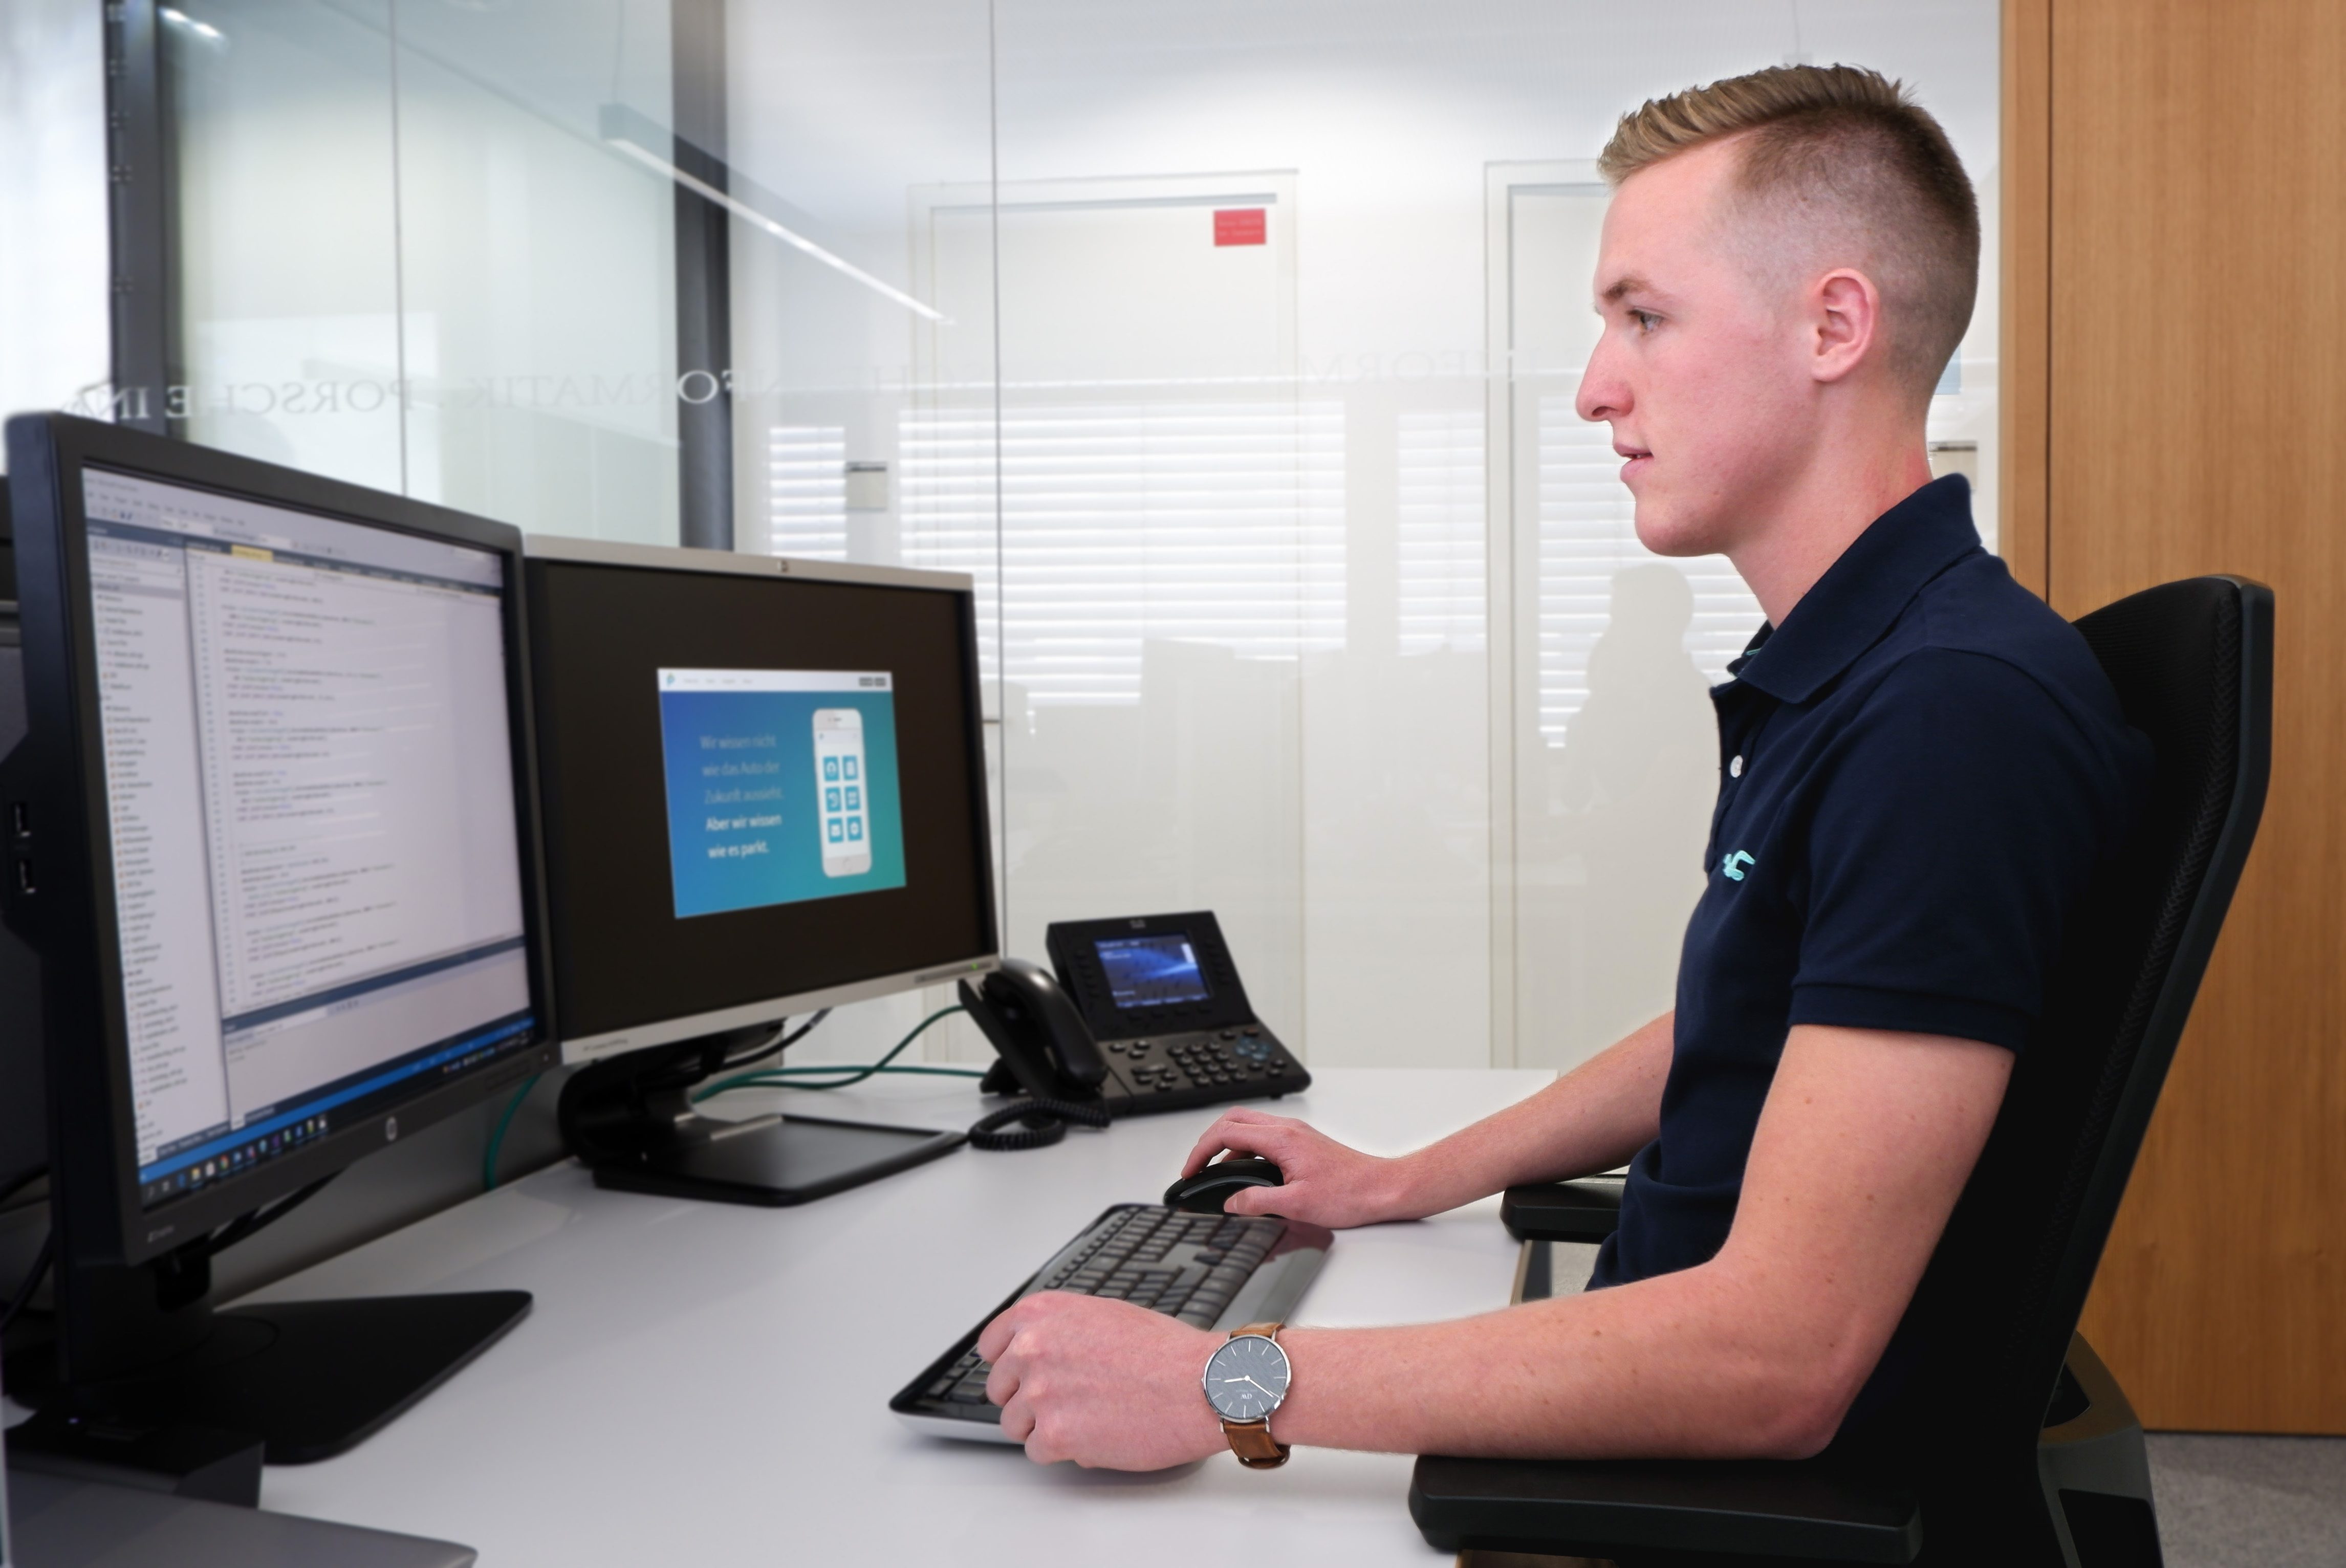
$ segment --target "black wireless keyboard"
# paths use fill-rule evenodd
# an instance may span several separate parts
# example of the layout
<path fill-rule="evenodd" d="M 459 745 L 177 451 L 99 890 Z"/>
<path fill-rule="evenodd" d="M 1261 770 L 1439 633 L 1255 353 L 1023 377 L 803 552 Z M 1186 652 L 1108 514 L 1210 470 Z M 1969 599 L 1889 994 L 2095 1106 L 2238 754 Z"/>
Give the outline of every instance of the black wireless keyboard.
<path fill-rule="evenodd" d="M 915 1429 L 949 1437 L 1003 1441 L 998 1409 L 986 1400 L 984 1384 L 992 1369 L 973 1348 L 985 1323 L 1024 1296 L 1051 1288 L 1129 1300 L 1201 1328 L 1224 1329 L 1289 1317 L 1324 1261 L 1333 1235 L 1323 1227 L 1276 1217 L 1193 1215 L 1158 1206 L 1119 1205 L 1104 1213 L 893 1398 L 889 1407 Z"/>

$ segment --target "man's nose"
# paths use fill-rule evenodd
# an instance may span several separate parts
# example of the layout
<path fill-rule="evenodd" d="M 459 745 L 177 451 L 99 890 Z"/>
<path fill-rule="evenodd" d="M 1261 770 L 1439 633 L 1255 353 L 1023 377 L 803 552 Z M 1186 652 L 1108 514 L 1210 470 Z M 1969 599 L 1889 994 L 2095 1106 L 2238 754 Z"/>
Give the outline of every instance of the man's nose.
<path fill-rule="evenodd" d="M 1612 335 L 1609 331 L 1601 334 L 1590 355 L 1576 395 L 1576 412 L 1585 421 L 1595 422 L 1614 419 L 1628 412 L 1630 402 L 1627 387 L 1618 373 Z"/>

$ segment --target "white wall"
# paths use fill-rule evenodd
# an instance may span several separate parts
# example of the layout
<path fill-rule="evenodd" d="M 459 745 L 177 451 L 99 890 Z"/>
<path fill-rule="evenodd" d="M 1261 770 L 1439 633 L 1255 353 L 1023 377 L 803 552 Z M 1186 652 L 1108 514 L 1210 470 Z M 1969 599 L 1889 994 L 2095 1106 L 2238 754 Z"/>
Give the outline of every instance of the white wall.
<path fill-rule="evenodd" d="M 0 8 L 0 414 L 73 408 L 103 411 L 110 373 L 106 122 L 101 7 L 83 0 L 11 0 Z"/>

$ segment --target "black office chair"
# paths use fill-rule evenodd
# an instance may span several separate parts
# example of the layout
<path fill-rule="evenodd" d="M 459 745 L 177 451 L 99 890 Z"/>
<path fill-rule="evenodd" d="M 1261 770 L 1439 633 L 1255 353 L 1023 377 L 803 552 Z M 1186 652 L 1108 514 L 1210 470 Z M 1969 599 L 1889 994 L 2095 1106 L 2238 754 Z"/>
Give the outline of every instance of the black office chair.
<path fill-rule="evenodd" d="M 2107 606 L 2076 623 L 2157 759 L 2151 805 L 2128 850 L 2088 898 L 2052 978 L 2045 1013 L 2018 1060 L 1997 1122 L 1912 1307 L 1946 1351 L 1918 1395 L 1909 1444 L 1862 1456 L 1834 1450 L 1806 1462 L 1518 1461 L 1425 1456 L 1417 1462 L 1409 1505 L 1425 1538 L 1437 1547 L 1608 1558 L 1627 1567 L 1848 1563 L 2128 1568 L 2161 1563 L 2142 1430 L 2118 1386 L 2075 1328 L 2260 816 L 2270 769 L 2273 594 L 2260 583 L 2214 575 L 2164 585 Z M 1601 1239 L 1618 1188 L 1585 1182 L 1511 1192 L 1504 1211 L 1521 1237 Z M 1541 1294 L 1540 1260 L 1533 1257 L 1525 1294 Z"/>

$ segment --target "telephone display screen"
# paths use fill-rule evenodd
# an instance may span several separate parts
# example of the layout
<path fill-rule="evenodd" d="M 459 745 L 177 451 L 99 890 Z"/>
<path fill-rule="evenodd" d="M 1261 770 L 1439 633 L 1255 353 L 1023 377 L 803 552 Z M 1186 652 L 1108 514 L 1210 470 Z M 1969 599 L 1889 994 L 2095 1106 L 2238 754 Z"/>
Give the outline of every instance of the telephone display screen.
<path fill-rule="evenodd" d="M 1189 939 L 1179 934 L 1098 941 L 1094 947 L 1116 1006 L 1127 1009 L 1198 1002 L 1209 998 L 1211 993 Z"/>

